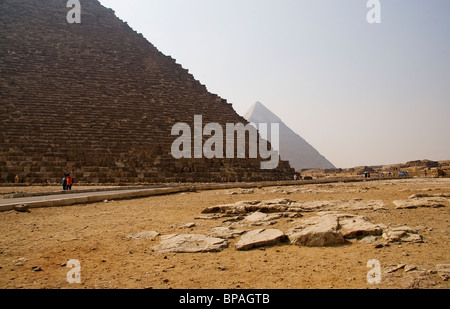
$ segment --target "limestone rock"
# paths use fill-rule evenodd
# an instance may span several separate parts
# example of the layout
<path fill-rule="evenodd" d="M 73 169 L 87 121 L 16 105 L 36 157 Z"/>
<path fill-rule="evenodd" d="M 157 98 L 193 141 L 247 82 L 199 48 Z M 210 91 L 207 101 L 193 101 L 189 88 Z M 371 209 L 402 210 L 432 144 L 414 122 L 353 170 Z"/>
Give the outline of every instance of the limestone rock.
<path fill-rule="evenodd" d="M 403 226 L 399 227 L 389 227 L 383 231 L 383 238 L 384 238 L 389 242 L 409 242 L 418 243 L 423 242 L 422 235 L 421 237 L 418 233 L 418 229 L 406 226 Z"/>
<path fill-rule="evenodd" d="M 274 245 L 281 241 L 285 238 L 285 234 L 281 231 L 277 229 L 255 229 L 257 230 L 252 230 L 244 234 L 236 244 L 236 250 L 247 250 L 255 247 L 268 246 Z"/>
<path fill-rule="evenodd" d="M 155 231 L 143 231 L 145 232 L 134 233 L 130 234 L 127 236 L 128 238 L 139 239 L 153 240 L 154 239 L 161 234 Z"/>
<path fill-rule="evenodd" d="M 385 209 L 385 205 L 383 201 L 379 200 L 371 200 L 354 199 L 350 200 L 338 200 L 322 201 L 300 202 L 294 202 L 290 204 L 291 208 L 295 208 L 299 211 L 304 212 L 333 211 L 361 210 L 376 210 Z"/>
<path fill-rule="evenodd" d="M 370 222 L 367 218 L 363 216 L 351 215 L 338 215 L 339 229 L 341 233 L 343 233 L 344 238 L 349 239 L 354 238 L 358 238 L 370 235 L 377 236 L 382 236 L 382 229 L 377 225 Z"/>
<path fill-rule="evenodd" d="M 214 237 L 229 239 L 237 237 L 245 233 L 245 230 L 234 229 L 236 228 L 229 226 L 227 227 L 217 227 L 213 228 L 209 236 Z"/>
<path fill-rule="evenodd" d="M 338 221 L 336 216 L 332 215 L 325 215 L 323 216 L 309 218 L 302 221 L 300 226 L 290 229 L 286 233 L 290 240 L 291 244 L 302 246 L 318 247 L 335 245 L 344 243 L 344 237 L 338 230 Z"/>
<path fill-rule="evenodd" d="M 368 244 L 375 244 L 378 239 L 378 237 L 377 236 L 369 235 L 367 236 L 365 236 L 361 238 L 359 242 L 361 243 Z"/>
<path fill-rule="evenodd" d="M 444 207 L 448 204 L 448 199 L 444 197 L 413 197 L 415 198 L 410 198 L 403 200 L 397 200 L 393 201 L 393 205 L 394 204 L 396 209 L 408 209 L 422 207 L 429 207 L 433 208 Z"/>
<path fill-rule="evenodd" d="M 329 246 L 343 244 L 346 239 L 358 238 L 370 235 L 377 236 L 382 235 L 382 230 L 379 226 L 372 223 L 365 217 L 361 216 L 348 214 L 326 213 L 318 216 L 298 221 L 297 226 L 287 231 L 287 234 L 292 244 L 304 246 L 309 246 L 313 247 L 320 246 Z"/>
<path fill-rule="evenodd" d="M 159 245 L 152 247 L 156 250 L 163 253 L 173 252 L 174 253 L 186 253 L 209 252 L 217 252 L 222 250 L 229 245 L 228 241 L 222 238 L 218 238 L 199 234 L 172 234 L 170 235 L 166 235 L 161 237 L 161 241 Z"/>
<path fill-rule="evenodd" d="M 359 199 L 345 200 L 319 201 L 303 202 L 298 202 L 287 199 L 273 199 L 275 200 L 258 201 L 260 200 L 250 201 L 241 201 L 234 204 L 219 205 L 209 207 L 203 210 L 202 213 L 215 213 L 238 214 L 242 214 L 259 211 L 264 213 L 283 212 L 307 212 L 330 211 L 359 210 L 377 210 L 386 208 L 384 202 L 380 200 L 363 200 Z"/>
<path fill-rule="evenodd" d="M 212 206 L 202 210 L 202 213 L 215 213 L 238 214 L 244 214 L 257 211 L 265 213 L 293 211 L 297 211 L 296 208 L 291 208 L 289 205 L 293 202 L 288 199 L 274 199 L 276 200 L 258 201 L 260 200 L 250 201 L 240 201 L 233 204 L 229 204 Z"/>
<path fill-rule="evenodd" d="M 255 226 L 260 225 L 267 225 L 276 223 L 276 221 L 273 221 L 283 216 L 280 214 L 267 214 L 257 211 L 245 217 L 240 223 L 241 224 L 246 224 Z"/>

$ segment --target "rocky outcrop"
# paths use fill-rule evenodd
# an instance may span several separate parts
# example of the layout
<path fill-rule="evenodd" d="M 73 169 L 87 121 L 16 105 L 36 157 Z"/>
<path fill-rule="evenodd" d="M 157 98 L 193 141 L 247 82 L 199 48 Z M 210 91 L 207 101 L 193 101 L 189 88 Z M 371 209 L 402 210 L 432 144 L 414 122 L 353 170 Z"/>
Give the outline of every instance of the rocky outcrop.
<path fill-rule="evenodd" d="M 360 199 L 344 200 L 315 201 L 305 202 L 299 202 L 286 199 L 275 199 L 262 201 L 258 200 L 250 201 L 240 201 L 233 204 L 219 205 L 212 206 L 204 209 L 201 213 L 214 213 L 237 214 L 245 214 L 256 211 L 265 213 L 284 212 L 291 212 L 300 214 L 302 212 L 338 211 L 353 210 L 376 210 L 385 209 L 385 205 L 383 201 L 379 200 L 364 200 Z"/>
<path fill-rule="evenodd" d="M 384 209 L 384 205 L 381 201 L 371 200 L 365 201 L 361 199 L 328 201 L 297 202 L 287 199 L 263 200 L 243 201 L 233 204 L 213 206 L 204 209 L 202 213 L 212 214 L 214 220 L 223 219 L 222 226 L 215 227 L 208 236 L 187 234 L 181 235 L 174 234 L 161 237 L 161 243 L 153 248 L 163 252 L 202 252 L 219 251 L 228 246 L 228 239 L 239 238 L 236 243 L 236 250 L 249 250 L 253 248 L 264 246 L 271 246 L 286 241 L 293 245 L 312 247 L 332 246 L 341 245 L 350 241 L 358 241 L 363 244 L 371 244 L 375 247 L 379 248 L 394 242 L 409 242 L 414 243 L 423 242 L 423 237 L 419 233 L 419 228 L 404 226 L 395 227 L 372 223 L 366 216 L 337 212 L 341 210 L 375 210 Z M 255 226 L 266 226 L 273 225 L 285 218 L 293 227 L 284 232 L 275 228 L 270 228 L 251 229 Z M 302 216 L 301 212 L 317 212 L 315 216 L 299 219 L 294 219 Z M 407 200 L 417 200 L 423 197 L 415 196 Z"/>
<path fill-rule="evenodd" d="M 245 214 L 254 212 L 258 211 L 259 212 L 266 213 L 298 211 L 295 207 L 290 207 L 292 202 L 288 199 L 276 199 L 274 200 L 270 200 L 262 201 L 258 200 L 250 201 L 243 201 L 237 202 L 233 204 L 219 205 L 208 207 L 203 210 L 202 209 L 202 213 L 214 213 L 237 214 Z"/>
<path fill-rule="evenodd" d="M 311 247 L 339 245 L 344 243 L 345 239 L 357 238 L 369 235 L 381 235 L 383 230 L 377 225 L 373 224 L 365 217 L 356 215 L 344 214 L 325 214 L 298 221 L 295 227 L 287 231 L 286 233 L 292 244 Z"/>

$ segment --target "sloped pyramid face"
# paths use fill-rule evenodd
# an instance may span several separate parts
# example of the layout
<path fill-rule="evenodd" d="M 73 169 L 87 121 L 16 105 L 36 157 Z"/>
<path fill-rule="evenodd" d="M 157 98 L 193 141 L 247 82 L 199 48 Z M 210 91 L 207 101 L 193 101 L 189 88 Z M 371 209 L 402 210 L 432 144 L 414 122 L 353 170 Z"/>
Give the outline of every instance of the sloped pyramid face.
<path fill-rule="evenodd" d="M 64 172 L 71 172 L 76 181 L 97 183 L 215 181 L 223 178 L 243 180 L 269 180 L 290 178 L 292 170 L 286 162 L 281 162 L 276 170 L 260 170 L 260 158 L 249 159 L 189 158 L 175 159 L 171 152 L 171 146 L 177 137 L 171 134 L 172 125 L 182 122 L 193 128 L 194 115 L 202 115 L 203 124 L 214 122 L 224 125 L 228 123 L 246 123 L 245 119 L 239 116 L 227 101 L 211 93 L 175 60 L 161 53 L 141 35 L 137 33 L 96 0 L 81 0 L 81 24 L 67 22 L 67 0 L 1 0 L 0 7 L 0 182 L 11 182 L 17 174 L 23 182 L 60 181 Z"/>
<path fill-rule="evenodd" d="M 291 167 L 296 169 L 319 168 L 334 168 L 334 165 L 323 156 L 312 146 L 300 136 L 291 129 L 277 116 L 273 113 L 260 102 L 256 102 L 244 116 L 248 121 L 256 124 L 261 123 L 279 123 L 279 151 L 281 159 L 289 161 Z M 271 134 L 268 134 L 269 142 Z"/>

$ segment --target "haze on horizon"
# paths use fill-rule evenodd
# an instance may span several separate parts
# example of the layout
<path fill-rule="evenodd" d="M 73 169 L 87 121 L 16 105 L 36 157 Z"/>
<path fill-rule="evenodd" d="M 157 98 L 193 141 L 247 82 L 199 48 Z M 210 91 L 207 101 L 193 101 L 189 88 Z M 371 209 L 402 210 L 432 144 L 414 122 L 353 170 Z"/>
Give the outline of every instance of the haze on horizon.
<path fill-rule="evenodd" d="M 132 0 L 99 0 L 103 5 L 114 10 L 119 17 L 144 36 L 163 53 L 173 57 L 210 91 L 232 103 L 235 110 L 242 116 L 257 100 L 261 102 L 335 165 L 342 168 L 364 165 L 390 164 L 422 159 L 439 160 L 450 160 L 450 60 L 450 0 L 403 0 L 395 1 L 381 0 L 381 24 L 367 23 L 367 0 L 334 1 L 330 0 Z"/>

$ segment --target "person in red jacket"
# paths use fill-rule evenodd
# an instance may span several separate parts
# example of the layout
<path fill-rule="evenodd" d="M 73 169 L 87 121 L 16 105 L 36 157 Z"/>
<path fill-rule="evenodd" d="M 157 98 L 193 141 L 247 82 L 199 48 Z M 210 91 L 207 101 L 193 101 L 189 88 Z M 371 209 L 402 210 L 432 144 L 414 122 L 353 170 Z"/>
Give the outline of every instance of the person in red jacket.
<path fill-rule="evenodd" d="M 73 184 L 73 180 L 71 176 L 69 175 L 71 174 L 67 174 L 66 179 L 66 190 L 71 190 L 72 184 Z"/>

